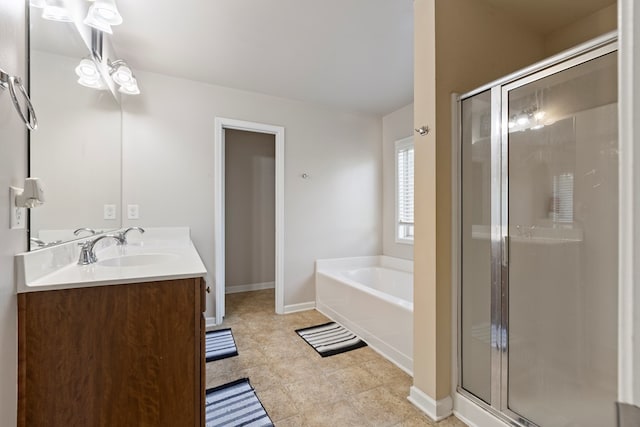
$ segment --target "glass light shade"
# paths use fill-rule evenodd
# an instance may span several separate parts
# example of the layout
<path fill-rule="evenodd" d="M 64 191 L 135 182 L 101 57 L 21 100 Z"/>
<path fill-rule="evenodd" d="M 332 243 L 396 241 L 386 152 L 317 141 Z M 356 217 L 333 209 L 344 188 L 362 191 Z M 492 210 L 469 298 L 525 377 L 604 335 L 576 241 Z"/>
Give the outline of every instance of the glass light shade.
<path fill-rule="evenodd" d="M 81 78 L 90 79 L 99 79 L 100 77 L 96 66 L 94 62 L 89 59 L 85 58 L 80 61 L 80 63 L 75 69 L 76 74 Z"/>
<path fill-rule="evenodd" d="M 113 26 L 121 24 L 123 20 L 116 7 L 115 0 L 96 0 L 90 8 L 88 12 L 88 16 L 91 15 L 96 19 L 104 22 L 108 24 Z"/>
<path fill-rule="evenodd" d="M 105 84 L 102 80 L 101 78 L 94 79 L 90 79 L 82 77 L 80 78 L 79 78 L 77 82 L 81 85 L 90 88 L 100 90 L 106 90 L 107 88 Z"/>
<path fill-rule="evenodd" d="M 30 0 L 30 6 L 38 8 L 42 8 L 46 7 L 46 3 L 45 0 Z"/>
<path fill-rule="evenodd" d="M 99 19 L 96 15 L 92 13 L 91 8 L 90 8 L 89 12 L 83 22 L 84 24 L 103 32 L 110 34 L 113 34 L 113 32 L 110 24 L 101 19 Z"/>
<path fill-rule="evenodd" d="M 137 95 L 141 93 L 137 84 L 137 80 L 134 78 L 128 83 L 120 86 L 119 91 L 120 92 L 124 94 L 131 95 Z"/>
<path fill-rule="evenodd" d="M 70 22 L 72 21 L 71 17 L 68 12 L 63 3 L 58 0 L 44 0 L 45 5 L 42 14 L 42 18 L 44 19 L 61 22 Z"/>
<path fill-rule="evenodd" d="M 133 74 L 130 68 L 124 63 L 120 63 L 115 65 L 111 72 L 111 76 L 114 82 L 121 86 L 126 86 L 131 84 L 134 79 Z"/>

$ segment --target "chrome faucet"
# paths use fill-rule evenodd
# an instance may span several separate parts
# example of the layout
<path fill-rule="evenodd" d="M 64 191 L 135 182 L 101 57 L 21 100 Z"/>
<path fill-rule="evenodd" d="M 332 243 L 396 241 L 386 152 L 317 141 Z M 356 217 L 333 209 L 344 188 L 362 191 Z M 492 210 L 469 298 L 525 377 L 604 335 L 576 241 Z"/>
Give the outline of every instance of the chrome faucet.
<path fill-rule="evenodd" d="M 138 231 L 142 234 L 146 232 L 145 231 L 144 229 L 140 227 L 130 227 L 125 230 L 118 233 L 117 232 L 117 236 L 121 238 L 123 240 L 119 243 L 125 245 L 128 243 L 127 240 L 127 234 L 132 231 Z"/>
<path fill-rule="evenodd" d="M 47 247 L 56 245 L 62 243 L 62 240 L 58 240 L 50 242 L 46 242 L 40 239 L 33 237 L 30 238 L 30 243 L 36 245 L 37 247 L 36 249 L 46 248 Z"/>
<path fill-rule="evenodd" d="M 80 243 L 81 249 L 79 258 L 78 263 L 80 265 L 87 265 L 95 263 L 98 261 L 96 254 L 94 249 L 96 244 L 100 241 L 107 238 L 112 238 L 116 240 L 119 244 L 123 244 L 124 240 L 119 235 L 107 234 L 106 235 L 102 235 L 92 240 L 89 240 L 83 243 Z"/>
<path fill-rule="evenodd" d="M 74 231 L 73 233 L 76 237 L 77 236 L 82 232 L 84 231 L 90 233 L 91 235 L 95 235 L 97 231 L 91 228 L 83 227 L 84 228 L 79 228 Z"/>
<path fill-rule="evenodd" d="M 40 239 L 33 237 L 30 238 L 30 243 L 32 243 L 36 245 L 40 248 L 44 247 L 48 244 L 47 243 Z"/>

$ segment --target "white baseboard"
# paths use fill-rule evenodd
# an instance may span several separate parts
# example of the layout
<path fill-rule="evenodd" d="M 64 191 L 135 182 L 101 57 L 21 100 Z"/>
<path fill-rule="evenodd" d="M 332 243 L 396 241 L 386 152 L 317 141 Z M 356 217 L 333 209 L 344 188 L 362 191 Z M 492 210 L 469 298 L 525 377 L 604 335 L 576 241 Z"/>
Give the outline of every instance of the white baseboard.
<path fill-rule="evenodd" d="M 207 330 L 216 326 L 217 326 L 215 317 L 205 317 L 205 329 Z"/>
<path fill-rule="evenodd" d="M 311 302 L 301 303 L 297 304 L 285 305 L 284 310 L 284 314 L 286 314 L 303 311 L 315 309 L 316 305 L 315 301 L 309 301 Z"/>
<path fill-rule="evenodd" d="M 454 393 L 454 415 L 459 419 L 470 427 L 509 427 L 509 425 L 483 408 L 477 405 L 459 393 Z"/>
<path fill-rule="evenodd" d="M 275 289 L 275 282 L 271 282 L 266 282 L 250 284 L 241 285 L 233 286 L 226 286 L 225 291 L 226 294 L 238 293 L 243 292 L 254 291 L 268 289 Z"/>
<path fill-rule="evenodd" d="M 408 400 L 432 419 L 436 421 L 439 421 L 453 414 L 453 402 L 450 396 L 437 401 L 432 398 L 414 386 L 410 387 L 410 393 Z"/>

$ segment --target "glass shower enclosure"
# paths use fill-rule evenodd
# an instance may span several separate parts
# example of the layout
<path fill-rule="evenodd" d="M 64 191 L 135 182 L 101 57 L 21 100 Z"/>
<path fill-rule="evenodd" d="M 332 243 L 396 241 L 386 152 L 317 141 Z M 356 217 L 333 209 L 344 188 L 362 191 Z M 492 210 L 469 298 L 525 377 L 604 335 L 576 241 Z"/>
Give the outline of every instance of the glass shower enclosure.
<path fill-rule="evenodd" d="M 525 426 L 612 426 L 616 424 L 615 403 L 617 396 L 617 281 L 618 256 L 617 45 L 612 35 L 459 97 L 460 139 L 459 294 L 459 392 L 507 421 Z"/>

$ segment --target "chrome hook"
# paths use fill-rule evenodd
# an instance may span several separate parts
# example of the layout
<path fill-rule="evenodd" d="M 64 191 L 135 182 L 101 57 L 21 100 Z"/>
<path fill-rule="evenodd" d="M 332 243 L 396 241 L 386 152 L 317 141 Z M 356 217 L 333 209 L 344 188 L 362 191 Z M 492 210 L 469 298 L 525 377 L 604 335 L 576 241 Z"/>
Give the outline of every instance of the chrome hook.
<path fill-rule="evenodd" d="M 428 134 L 430 132 L 430 128 L 427 126 L 423 126 L 419 128 L 416 128 L 415 130 L 420 136 L 424 136 Z"/>

